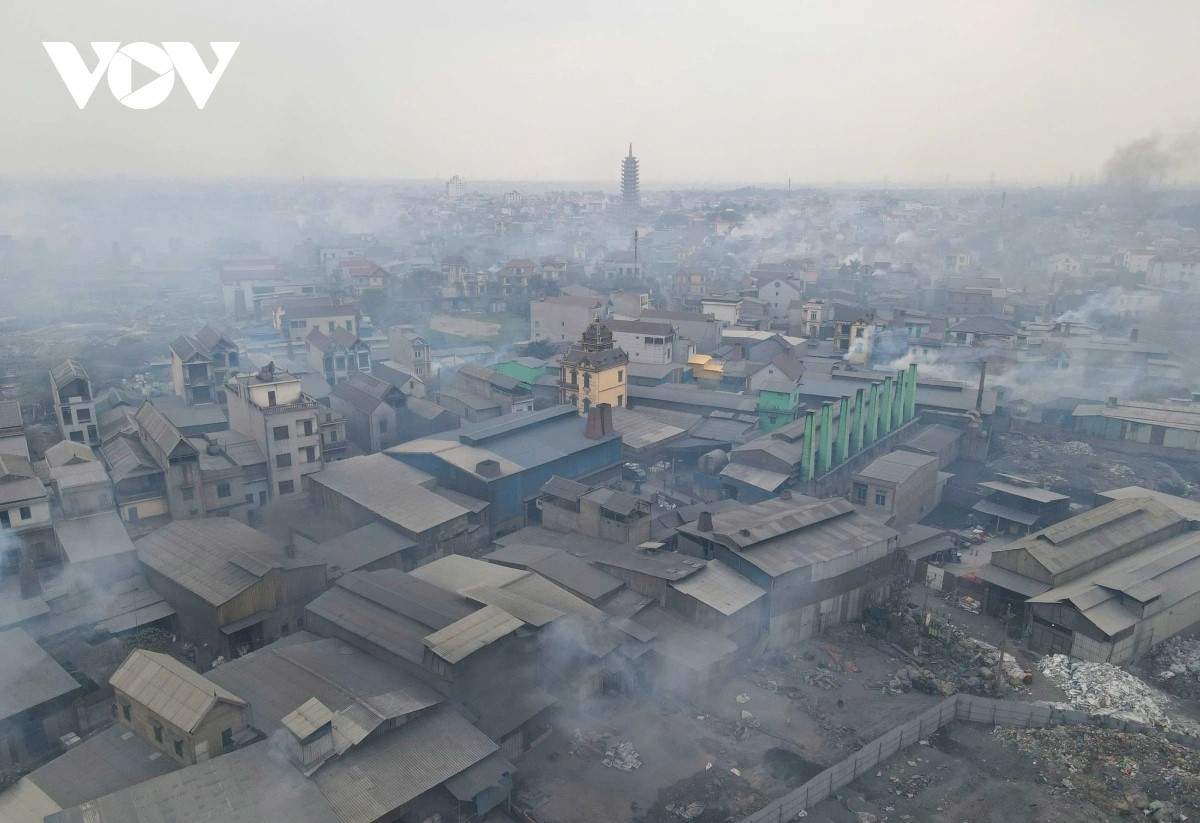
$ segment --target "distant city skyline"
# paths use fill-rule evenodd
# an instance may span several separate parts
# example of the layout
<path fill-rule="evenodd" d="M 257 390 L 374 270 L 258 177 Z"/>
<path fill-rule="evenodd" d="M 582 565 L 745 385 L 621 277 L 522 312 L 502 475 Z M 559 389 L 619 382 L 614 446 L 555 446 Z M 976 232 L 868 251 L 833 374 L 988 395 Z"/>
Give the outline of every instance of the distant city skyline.
<path fill-rule="evenodd" d="M 632 139 L 643 166 L 642 192 L 678 185 L 896 185 L 1054 184 L 1095 182 L 1114 149 L 1154 133 L 1184 133 L 1196 126 L 1200 87 L 1182 80 L 1193 75 L 1191 37 L 1200 27 L 1200 4 L 1169 0 L 1142 7 L 1110 2 L 866 2 L 812 4 L 751 0 L 732 10 L 725 4 L 665 0 L 659 3 L 560 4 L 542 0 L 405 7 L 376 0 L 262 0 L 254 5 L 215 0 L 200 6 L 133 0 L 118 7 L 67 0 L 2 0 L 6 25 L 0 33 L 0 97 L 9 127 L 0 134 L 0 177 L 176 179 L 377 180 L 595 182 L 619 191 L 613 170 Z M 212 67 L 211 41 L 238 41 L 241 45 L 203 111 L 197 110 L 178 81 L 172 96 L 153 110 L 129 110 L 114 100 L 103 77 L 86 110 L 78 110 L 41 43 L 69 40 L 91 65 L 90 41 L 191 41 Z M 1194 170 L 1167 176 L 1168 181 L 1195 178 Z"/>

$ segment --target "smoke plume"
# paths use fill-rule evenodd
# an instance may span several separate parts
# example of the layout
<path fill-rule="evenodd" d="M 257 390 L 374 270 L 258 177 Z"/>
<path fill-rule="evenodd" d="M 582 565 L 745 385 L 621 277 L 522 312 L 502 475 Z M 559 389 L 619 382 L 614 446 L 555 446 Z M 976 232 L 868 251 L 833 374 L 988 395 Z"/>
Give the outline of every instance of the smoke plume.
<path fill-rule="evenodd" d="M 1172 177 L 1190 173 L 1200 168 L 1200 131 L 1194 130 L 1169 138 L 1161 134 L 1155 134 L 1135 140 L 1118 148 L 1106 162 L 1103 169 L 1104 178 L 1112 185 L 1125 190 L 1142 191 L 1162 184 Z"/>

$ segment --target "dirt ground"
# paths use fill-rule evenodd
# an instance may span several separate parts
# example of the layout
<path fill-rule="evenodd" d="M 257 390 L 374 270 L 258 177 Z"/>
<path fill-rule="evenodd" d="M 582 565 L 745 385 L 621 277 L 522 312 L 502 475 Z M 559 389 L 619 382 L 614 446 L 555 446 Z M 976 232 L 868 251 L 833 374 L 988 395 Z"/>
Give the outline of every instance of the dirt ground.
<path fill-rule="evenodd" d="M 859 672 L 833 672 L 830 659 L 812 640 L 800 643 L 736 675 L 693 703 L 658 697 L 605 697 L 592 702 L 582 716 L 561 718 L 551 736 L 523 758 L 518 767 L 516 801 L 540 823 L 580 823 L 598 821 L 653 823 L 681 819 L 666 810 L 668 804 L 703 803 L 706 811 L 692 819 L 707 823 L 739 818 L 791 790 L 873 738 L 934 704 L 939 698 L 917 693 L 886 696 L 877 685 L 881 675 L 903 665 L 901 661 L 868 645 L 839 638 L 838 643 Z M 612 733 L 615 742 L 631 741 L 643 765 L 627 773 L 602 765 L 603 751 L 577 743 L 576 730 Z M 804 672 L 826 672 L 838 688 L 828 689 L 806 683 Z M 791 689 L 794 699 L 765 685 L 769 680 Z"/>
<path fill-rule="evenodd" d="M 501 328 L 500 324 L 479 321 L 467 317 L 456 315 L 433 315 L 429 321 L 430 328 L 435 331 L 462 337 L 473 338 L 487 338 L 494 337 L 500 333 Z"/>

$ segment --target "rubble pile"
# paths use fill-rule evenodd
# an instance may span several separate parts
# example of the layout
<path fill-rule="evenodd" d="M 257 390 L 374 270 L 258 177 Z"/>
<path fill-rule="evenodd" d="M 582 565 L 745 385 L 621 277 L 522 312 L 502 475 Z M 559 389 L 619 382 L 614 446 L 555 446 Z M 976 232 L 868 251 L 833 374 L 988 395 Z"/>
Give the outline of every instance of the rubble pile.
<path fill-rule="evenodd" d="M 996 471 L 1015 474 L 1034 480 L 1041 486 L 1061 493 L 1087 495 L 1097 488 L 1111 488 L 1128 485 L 1136 485 L 1187 497 L 1196 487 L 1170 465 L 1146 456 L 1119 454 L 1079 441 L 1057 441 L 1022 433 L 1011 432 L 999 435 L 1000 455 L 988 464 Z"/>
<path fill-rule="evenodd" d="M 1047 729 L 1025 729 L 998 727 L 994 733 L 1003 743 L 1029 755 L 1032 763 L 1041 770 L 1043 778 L 1048 784 L 1062 788 L 1108 812 L 1133 815 L 1157 823 L 1181 822 L 1200 809 L 1200 752 L 1171 742 L 1161 736 L 1119 732 L 1087 726 L 1059 726 Z"/>
<path fill-rule="evenodd" d="M 631 742 L 620 742 L 615 748 L 606 750 L 602 762 L 604 766 L 627 772 L 637 769 L 642 765 L 640 759 Z"/>
<path fill-rule="evenodd" d="M 769 799 L 737 773 L 713 769 L 700 772 L 659 791 L 657 800 L 634 817 L 634 823 L 677 823 L 681 820 L 693 821 L 693 823 L 724 823 L 730 820 L 739 820 L 763 807 Z"/>
<path fill-rule="evenodd" d="M 1055 705 L 1087 712 L 1094 715 L 1105 715 L 1166 729 L 1173 725 L 1167 713 L 1172 707 L 1170 698 L 1124 670 L 1110 664 L 1079 661 L 1061 654 L 1047 656 L 1038 664 L 1042 673 L 1065 691 L 1068 697 L 1068 703 Z"/>
<path fill-rule="evenodd" d="M 898 669 L 884 682 L 882 689 L 885 694 L 895 695 L 915 690 L 925 694 L 949 696 L 957 693 L 958 689 L 952 680 L 939 678 L 933 671 L 924 668 L 915 667 Z"/>
<path fill-rule="evenodd" d="M 1177 637 L 1169 639 L 1160 644 L 1151 652 L 1150 661 L 1153 682 L 1175 696 L 1187 699 L 1200 698 L 1200 637 Z"/>

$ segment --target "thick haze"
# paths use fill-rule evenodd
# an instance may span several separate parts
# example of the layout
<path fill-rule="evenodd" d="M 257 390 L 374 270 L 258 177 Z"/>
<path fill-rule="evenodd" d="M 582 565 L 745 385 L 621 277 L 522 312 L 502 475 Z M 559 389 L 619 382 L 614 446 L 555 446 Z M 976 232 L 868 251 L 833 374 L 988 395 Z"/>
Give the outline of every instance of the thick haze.
<path fill-rule="evenodd" d="M 390 2 L 301 0 L 238 2 L 0 0 L 1 175 L 76 177 L 437 178 L 614 181 L 626 143 L 634 141 L 647 188 L 673 183 L 803 183 L 980 181 L 1057 182 L 1096 179 L 1115 148 L 1150 135 L 1191 130 L 1200 111 L 1200 84 L 1195 83 L 1195 37 L 1200 28 L 1200 3 L 1190 0 L 1137 4 L 1105 0 L 969 2 L 590 2 Z M 178 81 L 170 99 L 152 111 L 127 110 L 115 101 L 102 80 L 86 110 L 77 109 L 40 43 L 71 40 L 91 65 L 90 41 L 193 41 L 211 67 L 210 41 L 240 41 L 240 48 L 204 111 L 198 111 Z"/>

